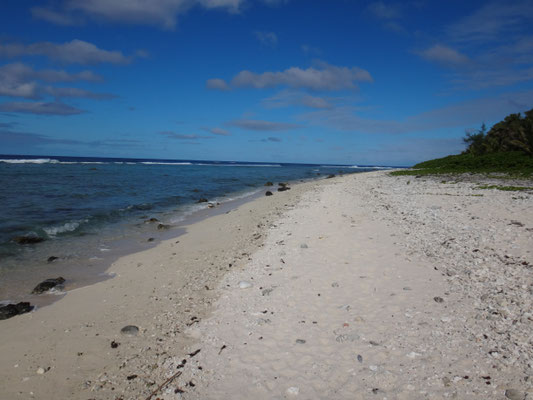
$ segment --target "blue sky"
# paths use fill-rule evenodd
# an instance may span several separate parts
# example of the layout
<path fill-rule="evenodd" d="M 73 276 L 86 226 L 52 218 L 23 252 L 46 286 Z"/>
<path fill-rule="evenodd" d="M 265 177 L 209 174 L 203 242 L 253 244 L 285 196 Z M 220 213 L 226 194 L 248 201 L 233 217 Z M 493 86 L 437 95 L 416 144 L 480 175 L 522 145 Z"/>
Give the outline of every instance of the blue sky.
<path fill-rule="evenodd" d="M 0 154 L 18 154 L 94 156 L 360 164 L 410 165 L 419 161 L 460 152 L 465 130 L 477 128 L 484 122 L 490 126 L 508 114 L 533 109 L 533 3 L 529 1 L 455 1 L 418 0 L 397 2 L 342 0 L 66 0 L 49 1 L 7 0 L 0 7 Z"/>

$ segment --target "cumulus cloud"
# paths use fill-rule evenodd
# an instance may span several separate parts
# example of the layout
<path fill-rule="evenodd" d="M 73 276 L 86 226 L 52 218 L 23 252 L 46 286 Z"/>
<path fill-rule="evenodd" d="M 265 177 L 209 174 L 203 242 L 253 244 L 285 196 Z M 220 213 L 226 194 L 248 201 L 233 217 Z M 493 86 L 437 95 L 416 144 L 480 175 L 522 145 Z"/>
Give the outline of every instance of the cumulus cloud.
<path fill-rule="evenodd" d="M 28 113 L 42 115 L 53 115 L 66 116 L 79 114 L 84 112 L 84 111 L 75 107 L 59 102 L 6 102 L 0 104 L 0 112 L 5 112 Z"/>
<path fill-rule="evenodd" d="M 283 131 L 297 129 L 301 127 L 301 126 L 295 124 L 287 123 L 274 122 L 261 120 L 242 119 L 238 120 L 235 120 L 228 123 L 229 125 L 237 127 L 243 129 L 247 130 L 262 131 Z"/>
<path fill-rule="evenodd" d="M 98 76 L 89 71 L 83 71 L 79 73 L 72 74 L 62 70 L 36 70 L 22 63 L 14 63 L 4 65 L 0 67 L 0 95 L 10 97 L 17 97 L 29 99 L 39 99 L 46 95 L 53 96 L 57 98 L 70 97 L 87 98 L 101 100 L 114 98 L 114 95 L 105 93 L 96 93 L 81 89 L 69 87 L 55 87 L 44 85 L 38 82 L 70 82 L 83 80 L 88 81 L 101 80 Z"/>
<path fill-rule="evenodd" d="M 420 56 L 427 60 L 438 63 L 442 65 L 449 66 L 464 66 L 470 63 L 470 59 L 465 55 L 450 47 L 445 46 L 437 44 L 429 48 L 418 53 Z"/>
<path fill-rule="evenodd" d="M 206 85 L 207 88 L 209 89 L 225 91 L 230 89 L 229 85 L 223 80 L 222 79 L 214 78 L 216 79 L 211 79 L 207 80 Z"/>
<path fill-rule="evenodd" d="M 168 29 L 173 29 L 176 24 L 178 15 L 184 14 L 196 6 L 208 9 L 222 9 L 232 13 L 237 13 L 245 0 L 154 0 L 150 1 L 142 0 L 114 1 L 106 0 L 64 0 L 59 8 L 32 7 L 33 17 L 45 20 L 56 24 L 69 25 L 75 24 L 82 17 L 86 16 L 109 21 L 134 24 L 155 25 Z"/>
<path fill-rule="evenodd" d="M 368 71 L 358 67 L 342 67 L 321 63 L 319 67 L 310 67 L 306 69 L 302 69 L 298 67 L 293 67 L 283 71 L 258 73 L 245 70 L 238 73 L 231 81 L 231 87 L 242 88 L 251 88 L 260 89 L 284 86 L 292 88 L 321 91 L 358 90 L 358 82 L 372 82 L 373 79 Z M 220 79 L 213 79 L 208 82 L 208 88 L 210 81 L 217 81 L 217 86 L 225 88 L 229 86 L 226 82 Z"/>
<path fill-rule="evenodd" d="M 278 39 L 277 35 L 273 32 L 261 31 L 255 31 L 254 34 L 259 41 L 264 45 L 271 47 L 275 47 L 277 45 Z"/>
<path fill-rule="evenodd" d="M 101 49 L 91 43 L 76 39 L 64 43 L 40 42 L 26 45 L 17 43 L 5 44 L 0 44 L 0 57 L 11 58 L 25 56 L 46 56 L 52 60 L 64 63 L 91 64 L 105 63 L 118 64 L 125 64 L 131 62 L 134 57 L 126 57 L 119 51 L 110 51 Z"/>

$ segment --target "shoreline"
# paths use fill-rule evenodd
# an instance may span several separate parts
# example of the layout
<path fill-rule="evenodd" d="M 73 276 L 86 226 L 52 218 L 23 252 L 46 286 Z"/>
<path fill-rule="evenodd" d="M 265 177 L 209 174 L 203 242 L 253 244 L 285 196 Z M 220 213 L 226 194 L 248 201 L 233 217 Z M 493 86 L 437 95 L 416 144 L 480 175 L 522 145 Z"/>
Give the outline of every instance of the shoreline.
<path fill-rule="evenodd" d="M 3 377 L 2 392 L 15 398 L 86 398 L 88 392 L 97 391 L 99 374 L 122 373 L 119 360 L 136 360 L 139 345 L 143 348 L 143 357 L 153 357 L 162 344 L 154 336 L 159 335 L 158 322 L 153 319 L 177 308 L 182 310 L 181 315 L 174 315 L 174 331 L 164 332 L 166 350 L 180 355 L 184 348 L 195 340 L 179 334 L 186 328 L 192 317 L 201 318 L 209 312 L 215 293 L 213 289 L 220 278 L 230 269 L 242 267 L 251 253 L 261 245 L 261 238 L 268 227 L 264 222 L 274 220 L 287 203 L 295 203 L 297 198 L 309 188 L 328 181 L 321 179 L 297 184 L 288 191 L 275 193 L 268 197 L 259 195 L 228 204 L 228 210 L 210 209 L 205 213 L 217 215 L 194 216 L 189 225 L 179 226 L 186 231 L 182 235 L 162 240 L 153 247 L 117 258 L 106 271 L 115 277 L 68 291 L 61 300 L 28 314 L 23 314 L 1 322 L 2 341 L 0 349 L 3 355 L 0 370 Z M 123 326 L 134 324 L 140 328 L 140 334 L 132 338 L 121 335 L 120 330 Z M 111 347 L 112 342 L 121 343 L 116 349 Z M 45 370 L 45 374 L 38 374 L 39 367 Z M 139 381 L 131 380 L 133 386 Z"/>
<path fill-rule="evenodd" d="M 98 235 L 98 243 L 91 242 L 95 247 L 91 257 L 82 257 L 74 258 L 70 255 L 63 255 L 56 251 L 48 252 L 48 256 L 60 256 L 51 263 L 44 261 L 36 264 L 36 260 L 31 260 L 34 266 L 22 271 L 4 271 L 2 277 L 4 282 L 3 286 L 1 303 L 16 303 L 20 301 L 27 301 L 38 308 L 49 305 L 61 299 L 70 291 L 113 278 L 107 272 L 113 263 L 125 256 L 153 248 L 163 241 L 179 237 L 184 233 L 184 227 L 201 221 L 207 218 L 221 214 L 261 197 L 270 188 L 266 187 L 257 187 L 252 190 L 242 190 L 217 197 L 204 204 L 200 203 L 185 205 L 191 209 L 175 212 L 157 210 L 153 213 L 148 214 L 137 223 L 134 218 L 113 224 L 111 229 L 115 234 L 108 233 L 104 242 Z M 40 281 L 61 276 L 67 280 L 63 290 L 55 291 L 38 295 L 32 295 L 31 291 Z M 310 178 L 312 179 L 290 181 L 291 186 L 305 182 L 318 181 L 324 178 Z M 162 220 L 149 224 L 143 221 L 155 216 L 161 218 L 160 214 L 164 216 Z M 156 228 L 159 223 L 169 228 L 160 230 Z M 206 204 L 216 204 L 214 208 L 209 208 Z M 66 240 L 83 240 L 79 238 L 69 238 Z M 53 243 L 57 248 L 60 243 Z M 31 275 L 31 282 L 26 278 Z M 19 262 L 25 262 L 23 257 Z M 32 247 L 28 250 L 34 251 Z M 38 251 L 43 252 L 39 247 Z"/>

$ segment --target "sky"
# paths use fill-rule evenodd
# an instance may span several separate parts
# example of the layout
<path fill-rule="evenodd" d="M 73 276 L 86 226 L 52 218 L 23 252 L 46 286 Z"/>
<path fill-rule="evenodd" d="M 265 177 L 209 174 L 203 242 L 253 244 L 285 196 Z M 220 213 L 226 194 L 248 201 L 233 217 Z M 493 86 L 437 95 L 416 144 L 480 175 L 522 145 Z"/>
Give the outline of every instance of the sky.
<path fill-rule="evenodd" d="M 495 123 L 509 114 L 533 109 L 533 1 L 418 0 L 406 1 L 324 0 L 4 0 L 0 6 L 0 154 L 10 154 L 280 162 L 408 166 L 420 161 L 462 152 L 464 132 Z"/>

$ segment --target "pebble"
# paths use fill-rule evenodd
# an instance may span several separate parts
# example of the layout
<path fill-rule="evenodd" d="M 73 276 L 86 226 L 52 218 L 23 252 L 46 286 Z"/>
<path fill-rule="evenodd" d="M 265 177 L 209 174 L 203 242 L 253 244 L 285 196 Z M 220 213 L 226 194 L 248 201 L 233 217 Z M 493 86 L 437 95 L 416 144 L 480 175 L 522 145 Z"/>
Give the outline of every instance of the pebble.
<path fill-rule="evenodd" d="M 378 370 L 378 366 L 374 365 L 370 365 L 372 366 L 369 366 L 369 369 L 374 372 L 376 372 Z"/>
<path fill-rule="evenodd" d="M 301 344 L 305 344 L 306 342 L 306 340 L 302 339 L 296 339 L 296 343 Z"/>
<path fill-rule="evenodd" d="M 290 395 L 297 396 L 299 393 L 299 388 L 297 387 L 289 387 L 286 392 Z"/>
<path fill-rule="evenodd" d="M 304 243 L 300 245 L 300 248 L 304 249 L 308 248 L 308 245 Z"/>
<path fill-rule="evenodd" d="M 240 289 L 244 289 L 251 288 L 253 286 L 252 283 L 245 281 L 240 281 L 238 284 L 238 285 Z"/>
<path fill-rule="evenodd" d="M 128 336 L 137 336 L 139 332 L 139 328 L 137 326 L 131 325 L 127 325 L 120 330 L 121 334 Z"/>
<path fill-rule="evenodd" d="M 363 361 L 363 357 L 361 355 L 357 355 L 357 359 L 361 364 Z"/>
<path fill-rule="evenodd" d="M 444 299 L 438 296 L 437 296 L 433 298 L 435 302 L 440 303 L 444 302 Z"/>
<path fill-rule="evenodd" d="M 36 372 L 37 374 L 41 375 L 45 373 L 45 372 L 44 368 L 40 367 L 39 367 Z"/>
<path fill-rule="evenodd" d="M 505 392 L 505 397 L 512 400 L 524 400 L 525 398 L 525 394 L 522 392 L 518 390 L 514 389 L 507 389 Z"/>

